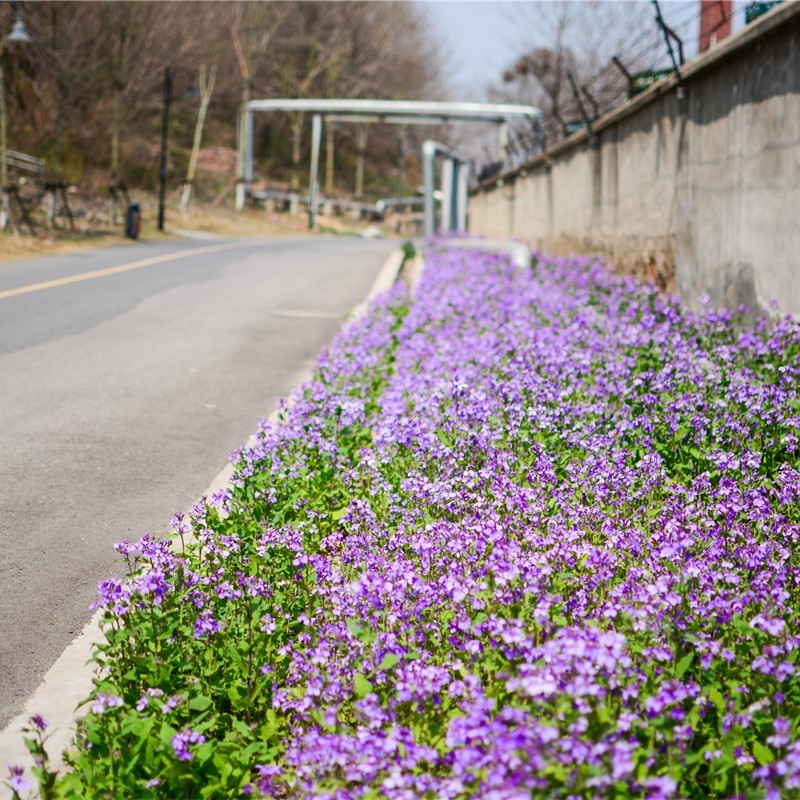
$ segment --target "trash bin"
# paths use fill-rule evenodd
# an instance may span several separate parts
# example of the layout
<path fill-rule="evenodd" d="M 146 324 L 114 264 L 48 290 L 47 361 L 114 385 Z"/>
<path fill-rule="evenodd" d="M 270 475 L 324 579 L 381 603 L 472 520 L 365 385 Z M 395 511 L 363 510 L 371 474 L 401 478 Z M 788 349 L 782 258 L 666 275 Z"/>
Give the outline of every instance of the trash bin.
<path fill-rule="evenodd" d="M 141 210 L 140 203 L 136 202 L 129 202 L 126 209 L 125 226 L 125 237 L 136 240 L 139 236 L 141 225 Z"/>

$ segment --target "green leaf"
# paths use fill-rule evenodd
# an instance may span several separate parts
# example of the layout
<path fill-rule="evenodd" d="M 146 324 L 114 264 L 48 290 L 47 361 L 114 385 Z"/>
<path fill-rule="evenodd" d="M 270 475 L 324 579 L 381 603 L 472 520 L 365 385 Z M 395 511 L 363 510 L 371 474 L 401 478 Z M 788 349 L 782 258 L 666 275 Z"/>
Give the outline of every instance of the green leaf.
<path fill-rule="evenodd" d="M 773 754 L 769 748 L 757 741 L 752 743 L 752 753 L 759 764 L 764 765 L 771 763 L 775 760 Z"/>
<path fill-rule="evenodd" d="M 359 673 L 355 675 L 354 684 L 354 689 L 356 694 L 359 698 L 363 697 L 372 692 L 373 688 L 372 684 L 363 674 Z"/>
<path fill-rule="evenodd" d="M 348 618 L 346 622 L 349 632 L 358 640 L 368 645 L 372 643 L 376 637 L 377 634 L 371 630 L 367 624 L 355 618 Z"/>
<path fill-rule="evenodd" d="M 202 711 L 208 708 L 212 704 L 212 700 L 208 696 L 203 695 L 192 698 L 188 705 L 191 710 Z"/>
<path fill-rule="evenodd" d="M 725 701 L 723 696 L 716 686 L 710 686 L 708 689 L 708 697 L 715 705 L 719 712 L 724 712 L 725 708 Z"/>
<path fill-rule="evenodd" d="M 452 445 L 452 441 L 450 436 L 441 429 L 437 429 L 436 432 L 438 437 L 440 441 L 446 448 L 450 448 Z"/>
<path fill-rule="evenodd" d="M 684 440 L 690 431 L 690 427 L 685 424 L 681 424 L 678 428 L 675 433 L 675 440 Z"/>
<path fill-rule="evenodd" d="M 169 743 L 174 736 L 177 735 L 178 731 L 170 725 L 168 723 L 164 723 L 161 728 L 160 737 L 161 742 L 165 744 Z"/>
<path fill-rule="evenodd" d="M 676 669 L 676 674 L 678 678 L 682 677 L 692 663 L 694 657 L 694 653 L 690 653 L 683 657 L 678 663 Z"/>
<path fill-rule="evenodd" d="M 387 653 L 382 660 L 376 669 L 380 671 L 390 670 L 399 662 L 399 658 L 396 654 L 392 653 Z"/>
<path fill-rule="evenodd" d="M 227 694 L 234 709 L 241 709 L 249 704 L 246 687 L 240 682 L 236 682 L 229 686 Z"/>

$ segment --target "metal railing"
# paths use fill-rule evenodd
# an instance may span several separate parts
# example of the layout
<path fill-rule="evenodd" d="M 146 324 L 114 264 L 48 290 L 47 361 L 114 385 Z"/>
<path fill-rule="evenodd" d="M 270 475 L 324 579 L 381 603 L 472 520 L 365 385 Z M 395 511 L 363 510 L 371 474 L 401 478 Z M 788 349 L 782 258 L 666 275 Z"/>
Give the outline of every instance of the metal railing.
<path fill-rule="evenodd" d="M 379 213 L 385 213 L 388 209 L 424 208 L 425 201 L 424 197 L 416 197 L 396 198 L 387 198 L 378 200 L 376 204 Z"/>
<path fill-rule="evenodd" d="M 344 211 L 356 211 L 360 213 L 383 217 L 388 210 L 400 208 L 423 208 L 425 202 L 423 197 L 401 198 L 387 198 L 381 199 L 374 203 L 359 202 L 317 197 L 315 201 L 316 210 L 328 208 Z M 310 208 L 312 203 L 310 196 L 289 192 L 262 190 L 251 190 L 250 195 L 253 199 L 262 200 L 273 200 L 290 206 L 295 203 L 299 206 Z"/>

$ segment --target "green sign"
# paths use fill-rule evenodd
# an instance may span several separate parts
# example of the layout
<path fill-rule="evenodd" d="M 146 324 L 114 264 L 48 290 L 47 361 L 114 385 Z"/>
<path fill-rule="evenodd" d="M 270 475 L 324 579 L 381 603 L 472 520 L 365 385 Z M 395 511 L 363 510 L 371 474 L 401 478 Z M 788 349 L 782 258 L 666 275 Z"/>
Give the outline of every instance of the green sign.
<path fill-rule="evenodd" d="M 745 9 L 745 22 L 748 24 L 769 11 L 781 2 L 781 0 L 764 0 L 760 2 L 753 2 L 748 4 Z"/>
<path fill-rule="evenodd" d="M 660 70 L 651 70 L 634 75 L 631 88 L 631 94 L 635 95 L 642 92 L 658 81 L 670 77 L 674 74 L 674 70 L 670 69 L 664 69 Z"/>
<path fill-rule="evenodd" d="M 567 122 L 565 128 L 565 135 L 569 136 L 581 130 L 588 128 L 591 121 L 584 119 Z"/>

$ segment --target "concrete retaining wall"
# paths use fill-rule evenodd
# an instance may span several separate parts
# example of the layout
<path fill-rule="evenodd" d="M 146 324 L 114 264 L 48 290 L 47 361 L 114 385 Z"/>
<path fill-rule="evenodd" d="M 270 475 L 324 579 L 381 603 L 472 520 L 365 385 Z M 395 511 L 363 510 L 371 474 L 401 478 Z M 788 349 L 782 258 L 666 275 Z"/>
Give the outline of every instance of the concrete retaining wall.
<path fill-rule="evenodd" d="M 682 86 L 675 78 L 657 85 L 595 122 L 592 133 L 581 131 L 549 152 L 482 185 L 470 199 L 469 230 L 479 235 L 520 238 L 550 253 L 600 252 L 620 270 L 643 276 L 679 293 L 694 307 L 705 292 L 715 304 L 762 306 L 775 299 L 782 311 L 800 313 L 800 6 L 797 0 L 782 5 L 682 68 Z"/>

